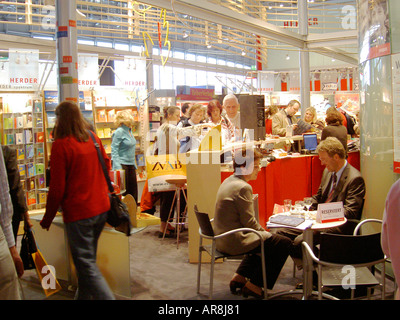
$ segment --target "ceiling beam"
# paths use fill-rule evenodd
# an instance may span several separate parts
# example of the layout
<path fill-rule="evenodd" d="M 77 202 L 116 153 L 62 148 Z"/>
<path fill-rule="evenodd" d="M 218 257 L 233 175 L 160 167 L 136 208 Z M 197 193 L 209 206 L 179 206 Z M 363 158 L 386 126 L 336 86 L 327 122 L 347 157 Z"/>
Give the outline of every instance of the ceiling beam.
<path fill-rule="evenodd" d="M 296 47 L 302 50 L 312 49 L 313 52 L 332 57 L 338 60 L 354 65 L 358 65 L 359 60 L 346 53 L 337 51 L 330 42 L 323 45 L 323 38 L 327 39 L 334 40 L 334 35 L 324 34 L 319 37 L 315 35 L 303 36 L 288 30 L 283 29 L 279 27 L 260 19 L 249 16 L 209 2 L 205 0 L 198 0 L 194 3 L 190 0 L 141 0 L 142 3 L 148 4 L 153 6 L 170 10 L 176 13 L 185 14 L 201 19 L 233 28 L 283 43 Z M 343 35 L 348 36 L 347 41 L 354 43 L 354 32 L 345 32 L 335 33 L 341 40 Z"/>

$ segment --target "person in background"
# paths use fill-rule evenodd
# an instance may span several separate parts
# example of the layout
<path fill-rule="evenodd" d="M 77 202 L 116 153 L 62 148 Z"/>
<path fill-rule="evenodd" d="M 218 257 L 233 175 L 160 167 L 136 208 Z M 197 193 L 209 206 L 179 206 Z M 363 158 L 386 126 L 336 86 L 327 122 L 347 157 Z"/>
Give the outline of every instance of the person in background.
<path fill-rule="evenodd" d="M 123 195 L 131 194 L 137 203 L 138 201 L 138 193 L 136 169 L 137 169 L 136 158 L 136 140 L 132 132 L 132 128 L 135 123 L 132 113 L 128 110 L 118 111 L 115 120 L 115 124 L 117 127 L 112 136 L 111 150 L 112 170 L 124 169 L 125 173 L 125 178 L 126 190 Z"/>
<path fill-rule="evenodd" d="M 0 300 L 21 300 L 21 295 L 18 277 L 22 276 L 24 272 L 23 262 L 19 255 L 17 250 L 11 222 L 13 213 L 13 208 L 9 191 L 8 179 L 3 156 L 2 148 L 0 148 L 0 204 L 1 208 L 0 213 Z"/>
<path fill-rule="evenodd" d="M 223 108 L 218 100 L 214 99 L 209 102 L 207 106 L 207 114 L 208 116 L 207 123 L 215 125 L 215 126 L 221 124 L 221 132 L 222 144 L 224 145 L 225 143 L 234 142 L 235 138 L 235 128 L 231 122 L 227 117 L 222 115 Z"/>
<path fill-rule="evenodd" d="M 399 211 L 400 205 L 400 180 L 397 180 L 391 187 L 387 195 L 383 215 L 383 220 L 381 236 L 381 242 L 383 251 L 387 257 L 391 260 L 392 267 L 394 272 L 395 280 L 397 284 L 397 289 L 395 295 L 395 300 L 400 300 L 400 232 L 399 234 L 400 226 L 400 215 Z"/>
<path fill-rule="evenodd" d="M 326 116 L 326 120 L 325 118 L 326 125 L 322 131 L 321 136 L 321 141 L 325 140 L 328 137 L 336 137 L 342 144 L 347 153 L 348 148 L 347 147 L 347 129 L 342 124 L 342 114 L 338 111 L 337 111 L 335 107 L 330 107 L 327 111 Z"/>
<path fill-rule="evenodd" d="M 278 107 L 275 105 L 271 105 L 267 107 L 265 113 L 265 122 L 266 134 L 272 134 L 272 116 L 278 112 Z"/>
<path fill-rule="evenodd" d="M 24 189 L 21 183 L 20 176 L 17 159 L 17 150 L 9 146 L 2 146 L 2 148 L 8 179 L 9 188 L 13 209 L 12 224 L 15 242 L 16 241 L 20 223 L 23 219 L 24 223 L 24 229 L 25 231 L 29 230 L 32 226 L 29 216 Z"/>
<path fill-rule="evenodd" d="M 68 242 L 77 273 L 78 283 L 78 288 L 75 299 L 113 300 L 115 299 L 96 262 L 96 257 L 98 240 L 105 224 L 110 206 L 109 192 L 108 187 L 96 148 L 90 136 L 87 123 L 84 119 L 79 108 L 75 103 L 64 101 L 59 104 L 55 110 L 56 118 L 56 124 L 54 134 L 54 140 L 51 151 L 51 178 L 45 212 L 40 224 L 43 229 L 49 229 L 54 218 L 61 206 Z M 108 170 L 110 169 L 109 160 L 100 139 L 92 132 L 104 158 Z"/>
<path fill-rule="evenodd" d="M 183 121 L 179 122 L 177 127 L 179 128 L 197 125 L 197 124 L 202 123 L 205 116 L 205 110 L 201 104 L 194 104 L 189 108 L 188 112 L 189 118 Z M 200 141 L 199 137 L 195 136 L 188 136 L 180 140 L 180 146 L 179 153 L 185 153 L 193 149 L 197 149 L 199 146 L 201 141 Z"/>
<path fill-rule="evenodd" d="M 340 141 L 334 137 L 329 137 L 319 143 L 317 147 L 317 151 L 322 165 L 325 166 L 319 188 L 316 194 L 312 196 L 314 202 L 309 210 L 316 210 L 319 203 L 336 202 L 343 202 L 344 212 L 346 219 L 351 219 L 360 220 L 366 191 L 364 179 L 359 171 L 347 162 L 346 157 L 346 151 Z M 294 241 L 291 255 L 298 266 L 301 265 L 302 254 L 301 243 L 303 239 L 302 231 L 291 229 L 276 229 L 275 232 L 288 237 Z M 325 233 L 352 234 L 353 230 L 351 223 L 346 223 L 340 227 L 323 230 Z M 319 243 L 318 237 L 319 233 L 314 233 L 314 245 Z"/>
<path fill-rule="evenodd" d="M 251 148 L 235 150 L 233 160 L 234 174 L 224 180 L 217 192 L 214 221 L 214 230 L 217 235 L 239 228 L 251 228 L 261 233 L 264 243 L 267 283 L 268 289 L 272 289 L 288 256 L 293 241 L 285 237 L 268 232 L 256 221 L 253 204 L 253 192 L 249 181 L 256 180 L 260 169 L 261 153 Z M 216 240 L 216 250 L 232 255 L 239 255 L 246 254 L 231 280 L 230 285 L 231 292 L 236 294 L 237 288 L 241 290 L 244 296 L 254 296 L 261 299 L 263 295 L 263 281 L 261 259 L 259 255 L 261 249 L 259 237 L 254 233 L 247 233 L 239 232 Z"/>
<path fill-rule="evenodd" d="M 308 122 L 312 127 L 310 131 L 313 132 L 317 131 L 321 131 L 324 127 L 325 126 L 323 122 L 322 121 L 317 119 L 317 113 L 315 108 L 311 106 L 307 108 L 306 108 L 303 121 L 304 120 L 307 124 Z"/>
<path fill-rule="evenodd" d="M 190 117 L 188 113 L 189 110 L 192 104 L 190 103 L 184 103 L 181 108 L 182 117 L 181 115 L 180 120 L 181 121 L 183 121 L 189 118 Z"/>
<path fill-rule="evenodd" d="M 300 107 L 300 102 L 296 100 L 290 100 L 286 108 L 279 111 L 272 117 L 272 135 L 278 135 L 282 137 L 286 136 L 287 128 L 290 124 L 293 130 L 296 128 L 298 120 L 294 115 L 299 111 Z"/>
<path fill-rule="evenodd" d="M 240 122 L 240 114 L 239 110 L 240 106 L 238 99 L 234 94 L 229 94 L 224 97 L 223 102 L 223 108 L 225 109 L 227 118 L 231 121 L 232 125 L 237 129 L 241 129 Z"/>
<path fill-rule="evenodd" d="M 177 125 L 180 118 L 180 109 L 176 106 L 171 106 L 163 109 L 164 115 L 164 123 L 157 129 L 156 138 L 156 149 L 158 155 L 165 155 L 169 154 L 176 155 L 178 154 L 180 145 L 179 140 L 187 136 L 200 136 L 203 124 L 185 127 L 178 127 Z M 168 218 L 171 208 L 175 192 L 176 191 L 167 191 L 161 192 L 160 203 L 160 229 L 157 237 L 162 238 L 165 230 L 165 236 L 170 238 L 174 236 L 175 228 L 168 223 Z M 181 215 L 184 211 L 186 203 L 184 196 L 182 194 L 180 204 L 180 213 Z M 173 219 L 173 216 L 169 218 Z"/>

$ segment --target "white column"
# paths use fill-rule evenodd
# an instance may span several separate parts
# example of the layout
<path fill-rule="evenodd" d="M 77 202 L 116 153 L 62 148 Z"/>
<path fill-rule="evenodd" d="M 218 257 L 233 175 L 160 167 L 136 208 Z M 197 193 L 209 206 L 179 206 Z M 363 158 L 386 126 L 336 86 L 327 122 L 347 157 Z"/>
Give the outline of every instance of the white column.
<path fill-rule="evenodd" d="M 56 28 L 56 38 L 58 69 L 58 80 L 59 102 L 65 101 L 67 100 L 79 103 L 78 76 L 78 62 L 76 16 L 76 0 L 71 0 L 67 1 L 63 0 L 56 0 L 56 19 L 57 23 Z"/>
<path fill-rule="evenodd" d="M 310 76 L 309 57 L 309 53 L 307 49 L 306 44 L 304 44 L 304 48 L 300 50 L 300 55 L 299 59 L 300 63 L 300 92 L 301 112 L 302 118 L 304 115 L 306 107 L 307 109 L 310 105 Z M 300 35 L 308 35 L 308 7 L 307 0 L 299 0 L 298 3 L 298 9 L 299 31 Z"/>

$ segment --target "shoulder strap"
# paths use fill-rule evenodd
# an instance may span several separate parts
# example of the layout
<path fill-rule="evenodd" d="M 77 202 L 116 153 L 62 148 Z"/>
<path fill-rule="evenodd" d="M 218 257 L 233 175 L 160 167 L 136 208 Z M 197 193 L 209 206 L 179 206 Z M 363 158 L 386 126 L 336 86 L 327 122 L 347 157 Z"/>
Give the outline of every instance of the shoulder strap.
<path fill-rule="evenodd" d="M 95 139 L 94 135 L 93 134 L 89 129 L 88 131 L 89 133 L 96 149 L 97 151 L 98 157 L 102 167 L 104 175 L 106 179 L 110 193 L 114 193 L 114 189 L 111 183 L 110 177 L 109 177 L 105 163 L 99 147 L 99 145 Z"/>

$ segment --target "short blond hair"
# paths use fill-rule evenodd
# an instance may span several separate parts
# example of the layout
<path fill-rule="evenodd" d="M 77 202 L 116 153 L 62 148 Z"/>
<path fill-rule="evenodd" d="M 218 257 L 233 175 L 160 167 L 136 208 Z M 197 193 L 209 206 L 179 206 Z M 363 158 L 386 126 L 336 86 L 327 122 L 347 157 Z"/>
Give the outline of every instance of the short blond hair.
<path fill-rule="evenodd" d="M 122 124 L 123 124 L 128 127 L 132 127 L 134 124 L 134 118 L 132 112 L 129 110 L 122 110 L 117 113 L 114 123 L 118 127 Z"/>

